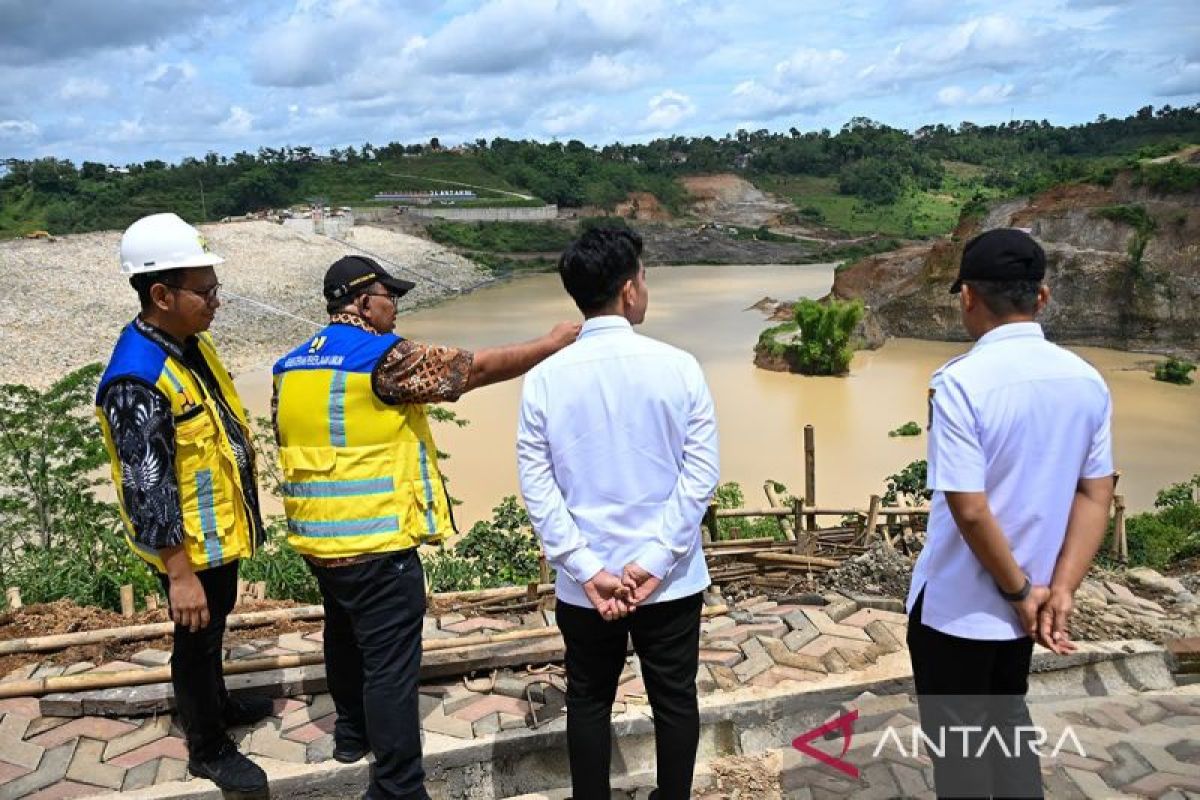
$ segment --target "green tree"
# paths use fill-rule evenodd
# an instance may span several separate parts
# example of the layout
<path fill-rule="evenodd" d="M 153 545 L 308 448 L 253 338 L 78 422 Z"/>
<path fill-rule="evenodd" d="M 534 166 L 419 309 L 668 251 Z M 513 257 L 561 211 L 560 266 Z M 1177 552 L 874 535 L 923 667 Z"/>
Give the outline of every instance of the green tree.
<path fill-rule="evenodd" d="M 800 332 L 799 343 L 789 346 L 789 354 L 795 358 L 799 370 L 804 374 L 821 375 L 840 375 L 848 372 L 853 353 L 851 338 L 856 327 L 862 319 L 865 311 L 861 300 L 841 301 L 831 298 L 827 303 L 820 303 L 805 297 L 795 305 L 794 317 Z"/>

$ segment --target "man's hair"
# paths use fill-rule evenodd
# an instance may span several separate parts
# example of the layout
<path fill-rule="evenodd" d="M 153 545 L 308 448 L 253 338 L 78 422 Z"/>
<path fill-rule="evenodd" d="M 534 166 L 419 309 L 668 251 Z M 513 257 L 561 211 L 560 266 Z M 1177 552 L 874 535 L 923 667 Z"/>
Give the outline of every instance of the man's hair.
<path fill-rule="evenodd" d="M 1038 294 L 1041 286 L 1041 281 L 1029 280 L 997 281 L 992 280 L 969 280 L 965 282 L 993 315 L 1000 317 L 1016 315 L 1031 315 L 1035 313 Z"/>
<path fill-rule="evenodd" d="M 643 246 L 642 237 L 632 230 L 619 228 L 597 228 L 589 230 L 567 247 L 558 262 L 558 270 L 564 287 L 584 314 L 601 310 L 613 301 L 626 281 L 636 277 Z"/>
<path fill-rule="evenodd" d="M 158 283 L 179 285 L 183 272 L 188 268 L 178 268 L 153 272 L 136 274 L 129 277 L 129 282 L 132 288 L 136 291 L 143 310 L 149 309 L 152 304 L 152 298 L 150 292 L 151 286 Z"/>

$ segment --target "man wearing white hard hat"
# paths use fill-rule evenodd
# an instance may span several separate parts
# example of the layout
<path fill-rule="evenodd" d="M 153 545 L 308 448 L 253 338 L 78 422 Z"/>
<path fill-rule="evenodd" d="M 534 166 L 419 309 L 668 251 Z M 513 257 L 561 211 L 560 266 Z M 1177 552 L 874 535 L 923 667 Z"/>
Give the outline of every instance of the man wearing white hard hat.
<path fill-rule="evenodd" d="M 265 791 L 267 783 L 264 771 L 239 752 L 224 730 L 227 726 L 251 724 L 271 713 L 272 701 L 263 697 L 234 697 L 227 694 L 221 667 L 224 623 L 236 600 L 238 560 L 251 555 L 263 537 L 250 432 L 242 403 L 207 331 L 220 305 L 215 267 L 224 260 L 210 251 L 199 231 L 172 213 L 145 216 L 126 229 L 121 242 L 121 270 L 138 294 L 142 311 L 122 331 L 97 391 L 97 413 L 110 459 L 128 543 L 135 553 L 154 567 L 168 597 L 175 627 L 171 668 L 177 712 L 187 739 L 190 773 L 213 780 L 222 790 L 249 793 Z"/>

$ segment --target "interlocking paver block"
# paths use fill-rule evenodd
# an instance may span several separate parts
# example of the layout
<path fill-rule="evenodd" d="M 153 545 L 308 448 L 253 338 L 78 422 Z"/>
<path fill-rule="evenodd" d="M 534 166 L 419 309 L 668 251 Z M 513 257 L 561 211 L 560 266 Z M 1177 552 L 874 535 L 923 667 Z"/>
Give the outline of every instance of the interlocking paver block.
<path fill-rule="evenodd" d="M 186 765 L 186 759 L 183 760 L 167 757 L 160 759 L 158 771 L 155 779 L 155 783 L 164 783 L 182 780 L 188 776 Z"/>
<path fill-rule="evenodd" d="M 13 764 L 0 760 L 0 784 L 4 784 L 24 775 L 29 773 L 31 769 Z"/>
<path fill-rule="evenodd" d="M 11 714 L 24 717 L 31 720 L 41 717 L 39 701 L 35 698 L 29 697 L 17 697 L 0 700 L 0 716 Z"/>
<path fill-rule="evenodd" d="M 772 688 L 778 684 L 787 681 L 802 682 L 809 681 L 824 677 L 824 671 L 820 672 L 798 669 L 791 667 L 776 665 L 748 681 L 751 685 L 766 688 Z"/>
<path fill-rule="evenodd" d="M 97 787 L 71 781 L 62 781 L 27 796 L 23 800 L 71 800 L 75 798 L 92 797 L 98 794 Z"/>
<path fill-rule="evenodd" d="M 151 648 L 147 648 L 139 651 L 130 657 L 131 661 L 136 664 L 147 667 L 160 666 L 164 666 L 170 663 L 172 652 Z"/>
<path fill-rule="evenodd" d="M 1200 792 L 1200 774 L 1190 774 L 1156 773 L 1139 779 L 1125 787 L 1127 791 L 1151 797 L 1158 797 L 1164 794 L 1171 788 L 1181 789 L 1187 792 Z"/>
<path fill-rule="evenodd" d="M 1125 788 L 1136 781 L 1153 773 L 1155 769 L 1146 759 L 1142 757 L 1130 743 L 1120 742 L 1109 748 L 1109 753 L 1114 759 L 1114 764 L 1104 769 L 1100 774 L 1106 783 L 1115 788 Z"/>
<path fill-rule="evenodd" d="M 283 734 L 285 739 L 308 744 L 326 734 L 333 734 L 337 714 L 331 714 L 324 717 L 297 727 Z"/>
<path fill-rule="evenodd" d="M 74 755 L 67 771 L 67 779 L 115 790 L 121 790 L 127 768 L 125 768 L 101 762 L 106 743 L 97 739 L 81 738 L 77 744 Z"/>
<path fill-rule="evenodd" d="M 880 610 L 873 608 L 862 608 L 842 620 L 840 624 L 865 628 L 868 623 L 878 620 L 890 621 L 896 624 L 907 624 L 908 619 L 906 615 L 893 612 Z"/>
<path fill-rule="evenodd" d="M 864 650 L 869 643 L 837 636 L 823 635 L 812 641 L 797 651 L 799 654 L 815 656 L 819 658 L 835 648 L 846 650 Z"/>
<path fill-rule="evenodd" d="M 741 682 L 745 683 L 774 666 L 774 661 L 764 653 L 763 654 L 747 660 L 733 667 L 733 671 Z"/>
<path fill-rule="evenodd" d="M 457 717 L 448 715 L 439 710 L 434 710 L 422 719 L 421 726 L 426 731 L 466 739 L 473 738 L 474 734 L 471 723 Z"/>
<path fill-rule="evenodd" d="M 297 631 L 293 631 L 280 636 L 278 642 L 278 647 L 291 651 L 303 653 L 308 652 L 316 652 L 322 650 L 322 644 L 314 642 L 306 638 L 303 632 Z"/>
<path fill-rule="evenodd" d="M 122 721 L 93 716 L 79 718 L 31 739 L 31 743 L 44 747 L 54 747 L 76 737 L 84 737 L 106 741 L 119 737 L 136 729 L 135 725 Z"/>
<path fill-rule="evenodd" d="M 0 800 L 13 800 L 24 797 L 61 781 L 65 776 L 76 746 L 74 741 L 46 750 L 35 770 L 15 780 L 0 786 Z"/>
<path fill-rule="evenodd" d="M 118 661 L 107 662 L 95 668 L 92 672 L 100 673 L 111 672 L 117 672 L 129 670 L 139 670 L 144 669 L 140 666 L 128 661 L 116 660 Z"/>
<path fill-rule="evenodd" d="M 861 628 L 837 623 L 823 610 L 809 607 L 805 607 L 803 612 L 822 635 L 830 635 L 865 641 L 870 641 L 869 637 Z"/>
<path fill-rule="evenodd" d="M 472 723 L 491 713 L 498 712 L 512 714 L 524 717 L 529 711 L 529 705 L 526 701 L 498 695 L 479 695 L 477 701 L 454 712 L 454 716 Z"/>
<path fill-rule="evenodd" d="M 148 761 L 162 757 L 187 760 L 187 752 L 186 745 L 182 739 L 170 735 L 111 759 L 109 763 L 119 766 L 128 768 L 135 767 Z"/>
<path fill-rule="evenodd" d="M 739 687 L 739 680 L 732 668 L 715 664 L 709 664 L 709 670 L 711 675 L 720 690 L 725 691 L 730 691 Z"/>
<path fill-rule="evenodd" d="M 168 735 L 171 728 L 172 720 L 169 715 L 161 715 L 144 722 L 139 728 L 110 740 L 104 750 L 104 760 L 110 760 L 160 739 Z"/>
<path fill-rule="evenodd" d="M 284 718 L 296 711 L 308 708 L 308 704 L 301 700 L 293 698 L 275 698 L 273 701 L 272 716 L 280 718 Z"/>
<path fill-rule="evenodd" d="M 154 785 L 160 762 L 151 760 L 125 771 L 125 779 L 120 791 L 128 792 Z"/>
<path fill-rule="evenodd" d="M 250 739 L 248 748 L 250 753 L 292 763 L 307 763 L 307 750 L 306 745 L 298 742 L 283 739 L 277 730 L 270 726 L 256 729 Z"/>
<path fill-rule="evenodd" d="M 14 765 L 31 770 L 37 769 L 44 756 L 45 748 L 23 739 L 31 723 L 30 719 L 14 714 L 7 714 L 0 722 L 0 758 Z"/>

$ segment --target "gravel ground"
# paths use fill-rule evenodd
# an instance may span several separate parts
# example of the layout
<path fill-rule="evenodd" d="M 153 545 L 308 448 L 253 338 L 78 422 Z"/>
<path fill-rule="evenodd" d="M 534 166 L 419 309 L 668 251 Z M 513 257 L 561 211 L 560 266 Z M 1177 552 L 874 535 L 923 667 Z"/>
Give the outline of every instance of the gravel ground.
<path fill-rule="evenodd" d="M 320 282 L 328 265 L 345 253 L 366 252 L 380 258 L 392 273 L 416 281 L 417 287 L 402 301 L 402 311 L 425 305 L 489 280 L 488 274 L 466 259 L 442 247 L 416 237 L 365 226 L 354 227 L 343 242 L 260 221 L 201 226 L 212 250 L 226 259 L 216 270 L 223 285 L 222 305 L 212 330 L 228 367 L 235 373 L 267 364 L 315 329 L 314 325 L 274 313 L 234 295 L 270 305 L 301 318 L 319 323 L 325 316 Z M 0 278 L 11 299 L 0 307 L 0 383 L 22 383 L 43 388 L 74 368 L 106 360 L 122 326 L 137 313 L 136 296 L 118 267 L 120 232 L 108 231 L 59 237 L 55 241 L 19 240 L 0 243 Z"/>

